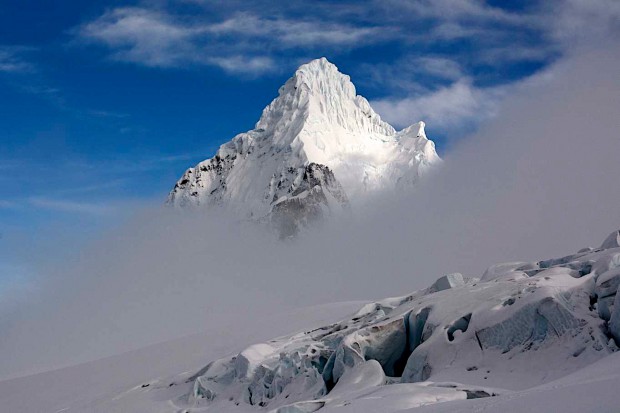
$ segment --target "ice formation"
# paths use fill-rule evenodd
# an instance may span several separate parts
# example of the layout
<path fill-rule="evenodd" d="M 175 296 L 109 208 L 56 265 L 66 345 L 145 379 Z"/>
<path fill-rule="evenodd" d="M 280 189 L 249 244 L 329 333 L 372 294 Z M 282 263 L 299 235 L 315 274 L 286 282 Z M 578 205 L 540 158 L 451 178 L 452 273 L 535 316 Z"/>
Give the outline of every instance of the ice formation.
<path fill-rule="evenodd" d="M 398 132 L 375 113 L 365 98 L 356 94 L 356 90 L 348 75 L 341 74 L 335 65 L 322 58 L 303 64 L 279 90 L 279 96 L 266 107 L 254 129 L 236 136 L 229 142 L 221 146 L 214 157 L 206 160 L 187 170 L 169 194 L 168 203 L 177 206 L 206 206 L 221 205 L 242 217 L 273 222 L 284 235 L 291 234 L 308 223 L 348 206 L 362 195 L 371 191 L 415 183 L 423 170 L 440 161 L 433 142 L 426 138 L 423 122 L 419 122 Z"/>
<path fill-rule="evenodd" d="M 392 298 L 368 304 L 351 317 L 340 322 L 254 345 L 236 355 L 212 362 L 194 377 L 193 391 L 187 396 L 189 405 L 200 408 L 214 402 L 242 404 L 263 407 L 276 413 L 325 411 L 364 399 L 366 408 L 373 398 L 408 396 L 408 407 L 418 395 L 420 405 L 434 402 L 491 396 L 543 384 L 572 373 L 616 351 L 620 336 L 620 251 L 615 232 L 597 249 L 587 248 L 566 257 L 527 263 L 523 262 L 494 265 L 487 270 L 481 279 L 452 274 L 440 278 L 430 287 L 402 297 Z"/>

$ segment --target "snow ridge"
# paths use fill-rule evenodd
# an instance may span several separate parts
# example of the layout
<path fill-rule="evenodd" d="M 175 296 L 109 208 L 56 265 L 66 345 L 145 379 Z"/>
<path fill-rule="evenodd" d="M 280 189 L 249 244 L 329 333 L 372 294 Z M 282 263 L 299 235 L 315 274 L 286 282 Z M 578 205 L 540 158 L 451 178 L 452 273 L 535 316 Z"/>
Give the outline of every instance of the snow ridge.
<path fill-rule="evenodd" d="M 245 218 L 264 219 L 271 220 L 274 205 L 286 199 L 299 198 L 300 194 L 294 195 L 307 175 L 306 167 L 311 164 L 320 165 L 325 174 L 333 175 L 334 191 L 345 194 L 335 199 L 326 198 L 321 204 L 322 216 L 348 207 L 349 201 L 353 203 L 364 194 L 383 188 L 394 188 L 415 183 L 426 168 L 440 162 L 433 142 L 426 137 L 422 121 L 398 132 L 375 113 L 365 98 L 356 94 L 356 90 L 348 75 L 341 74 L 335 65 L 322 58 L 302 65 L 280 89 L 279 94 L 264 110 L 254 129 L 236 136 L 229 142 L 221 146 L 214 157 L 188 169 L 169 194 L 168 203 L 177 206 L 223 206 Z M 298 223 L 308 218 L 293 216 L 291 220 Z"/>

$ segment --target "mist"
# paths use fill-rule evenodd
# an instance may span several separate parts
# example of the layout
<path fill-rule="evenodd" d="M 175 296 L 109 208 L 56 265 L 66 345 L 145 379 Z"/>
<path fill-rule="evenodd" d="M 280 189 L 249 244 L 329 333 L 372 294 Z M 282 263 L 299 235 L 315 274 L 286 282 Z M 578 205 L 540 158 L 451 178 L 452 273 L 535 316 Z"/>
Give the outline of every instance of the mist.
<path fill-rule="evenodd" d="M 254 223 L 240 223 L 221 212 L 205 213 L 173 211 L 156 206 L 139 210 L 132 219 L 107 231 L 71 255 L 39 269 L 36 287 L 2 310 L 0 321 L 0 377 L 12 377 L 94 359 L 225 325 L 237 330 L 258 318 L 297 307 L 337 301 L 380 299 L 404 294 L 427 286 L 444 273 L 457 272 L 477 277 L 491 264 L 504 261 L 528 261 L 570 254 L 585 246 L 598 246 L 608 233 L 620 227 L 620 163 L 617 158 L 620 154 L 620 53 L 612 47 L 604 51 L 588 51 L 566 57 L 544 72 L 514 88 L 495 118 L 483 125 L 473 136 L 463 137 L 443 157 L 445 162 L 409 193 L 397 194 L 386 192 L 363 202 L 352 214 L 311 229 L 295 240 L 284 242 Z M 65 247 L 61 242 L 55 247 L 66 257 Z"/>

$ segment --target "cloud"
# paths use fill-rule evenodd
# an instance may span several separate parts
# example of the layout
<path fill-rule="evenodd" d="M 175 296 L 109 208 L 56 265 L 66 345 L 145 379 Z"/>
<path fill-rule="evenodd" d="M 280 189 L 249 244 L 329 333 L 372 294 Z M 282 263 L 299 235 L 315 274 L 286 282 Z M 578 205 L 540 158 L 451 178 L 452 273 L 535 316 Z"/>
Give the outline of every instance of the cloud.
<path fill-rule="evenodd" d="M 108 193 L 112 190 L 121 188 L 123 186 L 128 184 L 130 180 L 129 178 L 120 178 L 116 179 L 112 179 L 108 181 L 105 181 L 94 184 L 78 186 L 73 185 L 67 188 L 56 190 L 54 192 L 55 195 L 81 194 L 96 193 Z"/>
<path fill-rule="evenodd" d="M 436 129 L 455 134 L 459 133 L 457 128 L 469 126 L 473 123 L 477 123 L 489 118 L 495 113 L 498 99 L 503 93 L 502 88 L 479 88 L 473 85 L 471 80 L 465 78 L 431 92 L 404 98 L 386 98 L 372 101 L 371 105 L 385 120 L 399 127 L 405 127 L 418 120 L 423 120 Z M 472 129 L 468 128 L 463 133 L 468 133 Z"/>
<path fill-rule="evenodd" d="M 488 65 L 495 66 L 498 61 L 506 63 L 513 62 L 521 63 L 528 62 L 546 62 L 552 58 L 556 58 L 558 53 L 554 47 L 547 45 L 508 45 L 490 47 L 482 51 L 477 58 L 478 62 Z"/>
<path fill-rule="evenodd" d="M 249 57 L 237 55 L 238 56 L 218 57 L 209 58 L 206 60 L 214 65 L 219 67 L 230 73 L 264 73 L 273 70 L 276 66 L 274 60 L 268 57 Z"/>
<path fill-rule="evenodd" d="M 120 61 L 136 63 L 152 67 L 178 67 L 190 65 L 213 65 L 231 73 L 262 73 L 272 71 L 276 66 L 272 57 L 265 55 L 265 49 L 282 50 L 297 48 L 356 46 L 377 42 L 389 33 L 385 28 L 371 27 L 360 27 L 339 23 L 278 17 L 264 17 L 249 13 L 238 13 L 219 22 L 210 22 L 207 16 L 191 17 L 174 15 L 166 11 L 136 7 L 126 7 L 110 10 L 95 20 L 81 26 L 77 31 L 78 37 L 84 42 L 101 44 L 111 50 L 110 58 Z"/>
<path fill-rule="evenodd" d="M 32 51 L 32 48 L 12 46 L 0 46 L 0 72 L 13 73 L 21 73 L 30 72 L 34 70 L 33 64 L 26 60 L 22 55 L 26 52 Z"/>
<path fill-rule="evenodd" d="M 413 59 L 408 69 L 415 73 L 420 73 L 445 79 L 457 79 L 463 76 L 462 69 L 460 65 L 454 60 L 445 57 L 429 55 L 431 56 L 424 56 Z"/>
<path fill-rule="evenodd" d="M 309 8 L 305 2 L 292 0 L 284 4 L 261 1 L 245 2 L 233 1 L 220 4 L 198 1 L 190 14 L 163 2 L 133 7 L 121 7 L 109 10 L 97 18 L 78 27 L 74 32 L 79 42 L 102 45 L 107 48 L 111 59 L 152 67 L 171 68 L 206 65 L 215 66 L 229 73 L 240 75 L 269 73 L 301 56 L 335 55 L 384 42 L 404 46 L 422 56 L 454 43 L 461 45 L 452 55 L 472 66 L 480 65 L 492 66 L 504 70 L 517 63 L 535 61 L 545 65 L 550 63 L 578 38 L 590 37 L 589 33 L 598 33 L 603 36 L 618 25 L 619 16 L 618 5 L 612 0 L 596 0 L 589 2 L 570 0 L 542 4 L 523 4 L 513 8 L 501 8 L 480 0 L 422 0 L 407 2 L 393 0 L 358 2 L 345 2 L 341 4 L 318 3 Z M 476 70 L 461 64 L 460 68 L 469 77 L 476 77 Z M 399 65 L 400 56 L 389 64 Z"/>
<path fill-rule="evenodd" d="M 101 43 L 113 50 L 112 59 L 137 63 L 149 66 L 169 67 L 188 60 L 193 61 L 199 58 L 198 53 L 191 39 L 204 30 L 199 27 L 194 27 L 181 24 L 162 12 L 134 7 L 115 9 L 107 12 L 95 20 L 82 26 L 79 30 L 79 36 L 85 40 Z"/>
<path fill-rule="evenodd" d="M 393 101 L 401 99 L 408 94 L 410 96 L 418 96 L 431 93 L 433 86 L 445 86 L 467 77 L 464 69 L 459 62 L 450 57 L 434 54 L 426 55 L 408 55 L 392 63 L 382 62 L 360 65 L 355 81 L 361 85 L 367 86 L 378 91 L 383 96 L 388 96 Z"/>
<path fill-rule="evenodd" d="M 83 171 L 90 171 L 92 172 L 105 171 L 107 175 L 126 177 L 142 173 L 146 173 L 169 168 L 171 164 L 177 163 L 182 164 L 189 162 L 200 161 L 202 155 L 195 153 L 179 153 L 177 154 L 156 154 L 144 155 L 122 159 L 123 158 L 93 161 L 74 161 L 67 163 L 64 167 L 70 169 L 79 169 Z"/>
<path fill-rule="evenodd" d="M 614 0 L 592 0 L 588 1 L 572 0 L 566 0 L 558 3 L 552 2 L 543 7 L 543 12 L 549 16 L 547 36 L 556 41 L 561 43 L 563 47 L 574 49 L 577 45 L 590 44 L 602 41 L 608 41 L 611 35 L 618 41 L 620 29 L 620 3 Z"/>
<path fill-rule="evenodd" d="M 489 6 L 480 1 L 449 2 L 442 0 L 438 2 L 423 2 L 407 3 L 402 15 L 435 16 L 427 35 L 423 35 L 419 40 L 432 43 L 440 39 L 448 41 L 466 38 L 480 46 L 472 54 L 452 53 L 448 62 L 432 59 L 424 62 L 425 57 L 402 59 L 390 65 L 379 65 L 370 73 L 380 73 L 372 78 L 387 88 L 383 98 L 374 99 L 371 104 L 384 118 L 402 128 L 418 119 L 426 120 L 435 130 L 450 135 L 452 140 L 472 131 L 475 126 L 494 116 L 501 101 L 516 89 L 528 83 L 543 83 L 550 78 L 548 69 L 552 63 L 598 43 L 612 45 L 614 39 L 620 42 L 620 4 L 609 0 L 598 0 L 591 2 L 569 0 L 533 7 L 521 12 L 507 12 Z M 505 77 L 490 86 L 484 76 L 490 66 L 497 72 L 508 71 L 512 65 L 534 62 L 542 67 L 533 73 L 525 73 L 515 78 Z M 452 8 L 446 6 L 454 3 Z"/>
<path fill-rule="evenodd" d="M 491 6 L 482 0 L 420 0 L 413 2 L 401 2 L 393 0 L 388 0 L 389 4 L 396 8 L 414 13 L 419 16 L 439 18 L 448 21 L 468 21 L 487 22 L 489 21 L 516 24 L 522 24 L 526 18 L 523 14 L 509 12 L 500 8 Z"/>
<path fill-rule="evenodd" d="M 406 127 L 417 121 L 422 120 L 426 122 L 430 128 L 447 136 L 449 141 L 453 143 L 468 136 L 481 124 L 488 121 L 496 115 L 503 101 L 519 90 L 530 88 L 543 87 L 554 80 L 558 66 L 551 66 L 528 77 L 509 83 L 485 87 L 476 86 L 470 78 L 462 77 L 445 86 L 441 86 L 433 90 L 425 89 L 423 85 L 418 85 L 418 89 L 413 96 L 403 97 L 389 97 L 371 101 L 371 105 L 383 118 L 397 127 Z"/>
<path fill-rule="evenodd" d="M 220 23 L 214 24 L 208 27 L 209 32 L 217 34 L 237 34 L 244 37 L 253 36 L 259 36 L 269 40 L 277 40 L 280 44 L 276 47 L 313 47 L 319 45 L 347 46 L 373 43 L 388 35 L 386 27 L 359 27 L 344 23 L 327 22 L 316 20 L 304 20 L 280 18 L 265 18 L 248 13 L 241 13 Z"/>
<path fill-rule="evenodd" d="M 478 45 L 478 49 L 503 41 L 509 41 L 513 43 L 527 41 L 527 37 L 523 38 L 523 34 L 535 34 L 541 30 L 543 26 L 539 24 L 541 15 L 532 6 L 519 5 L 514 8 L 507 8 L 495 7 L 482 0 L 440 0 L 436 1 L 428 0 L 420 0 L 405 2 L 393 0 L 375 1 L 376 8 L 384 11 L 377 18 L 387 19 L 398 22 L 402 25 L 409 25 L 413 22 L 412 29 L 408 33 L 409 41 L 440 45 L 459 41 L 466 40 Z M 369 18 L 374 19 L 371 14 Z"/>
<path fill-rule="evenodd" d="M 105 118 L 111 118 L 122 119 L 127 118 L 130 116 L 128 114 L 115 112 L 111 111 L 94 109 L 88 109 L 83 112 L 85 113 L 92 116 L 96 117 Z"/>
<path fill-rule="evenodd" d="M 426 35 L 420 36 L 422 41 L 429 43 L 435 43 L 439 41 L 451 41 L 472 38 L 478 38 L 487 40 L 497 35 L 497 29 L 491 30 L 466 25 L 456 22 L 451 22 L 441 22 L 432 28 Z"/>
<path fill-rule="evenodd" d="M 15 202 L 7 200 L 1 200 L 0 198 L 0 208 L 3 209 L 12 209 L 17 207 L 17 205 Z"/>
<path fill-rule="evenodd" d="M 111 204 L 80 202 L 82 201 L 74 201 L 62 199 L 53 199 L 41 197 L 28 198 L 28 204 L 37 208 L 67 213 L 74 213 L 92 215 L 105 215 L 116 209 Z"/>
<path fill-rule="evenodd" d="M 151 191 L 155 192 L 160 202 L 164 202 L 166 185 L 144 179 L 146 175 L 159 174 L 174 182 L 188 164 L 195 164 L 207 156 L 196 153 L 157 154 L 143 154 L 111 159 L 93 159 L 71 158 L 56 163 L 41 162 L 38 158 L 0 161 L 0 180 L 5 186 L 5 193 L 10 194 L 0 205 L 4 209 L 12 209 L 21 215 L 21 221 L 30 221 L 30 217 L 44 210 L 62 213 L 65 218 L 71 214 L 79 214 L 96 218 L 108 218 L 122 212 L 124 208 L 133 208 L 143 200 L 150 197 Z M 27 165 L 38 164 L 39 179 L 33 181 L 23 172 Z M 153 185 L 157 187 L 156 191 L 144 185 Z"/>

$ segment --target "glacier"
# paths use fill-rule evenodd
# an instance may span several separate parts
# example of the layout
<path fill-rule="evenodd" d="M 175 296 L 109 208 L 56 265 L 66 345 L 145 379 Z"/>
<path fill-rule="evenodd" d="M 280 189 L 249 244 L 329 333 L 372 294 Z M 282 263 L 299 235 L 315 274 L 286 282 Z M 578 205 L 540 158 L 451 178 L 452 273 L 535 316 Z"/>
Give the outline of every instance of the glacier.
<path fill-rule="evenodd" d="M 585 248 L 566 256 L 532 262 L 511 262 L 490 266 L 480 278 L 455 273 L 440 277 L 427 288 L 404 295 L 366 303 L 346 302 L 278 312 L 265 316 L 249 315 L 247 324 L 227 323 L 212 326 L 204 333 L 75 366 L 0 382 L 0 395 L 3 411 L 196 413 L 201 412 L 277 413 L 448 412 L 594 411 L 617 412 L 617 389 L 620 378 L 619 280 L 620 248 L 616 232 L 598 248 Z M 202 323 L 201 316 L 193 313 L 188 316 Z"/>
<path fill-rule="evenodd" d="M 276 413 L 327 411 L 356 411 L 356 404 L 371 412 L 373 403 L 380 410 L 381 403 L 372 401 L 390 398 L 390 406 L 411 408 L 432 403 L 503 395 L 542 385 L 572 374 L 616 352 L 620 338 L 620 248 L 615 231 L 599 248 L 586 248 L 564 257 L 534 262 L 517 262 L 493 265 L 480 278 L 466 277 L 457 273 L 441 277 L 431 286 L 404 296 L 390 298 L 367 304 L 350 317 L 338 322 L 255 344 L 237 354 L 213 361 L 191 378 L 193 387 L 183 404 L 199 411 L 212 405 L 224 410 L 228 404 L 252 406 Z"/>
<path fill-rule="evenodd" d="M 207 207 L 220 206 L 240 217 L 273 224 L 282 236 L 294 235 L 299 229 L 325 217 L 347 209 L 364 195 L 388 188 L 398 188 L 414 184 L 425 171 L 440 162 L 433 142 L 426 137 L 424 122 L 418 122 L 398 132 L 379 117 L 364 97 L 357 95 L 355 87 L 348 76 L 339 72 L 338 67 L 321 57 L 299 67 L 295 73 L 279 90 L 279 95 L 264 110 L 254 129 L 240 134 L 221 146 L 213 158 L 208 159 L 187 170 L 174 186 L 167 199 L 168 204 L 179 207 Z"/>

